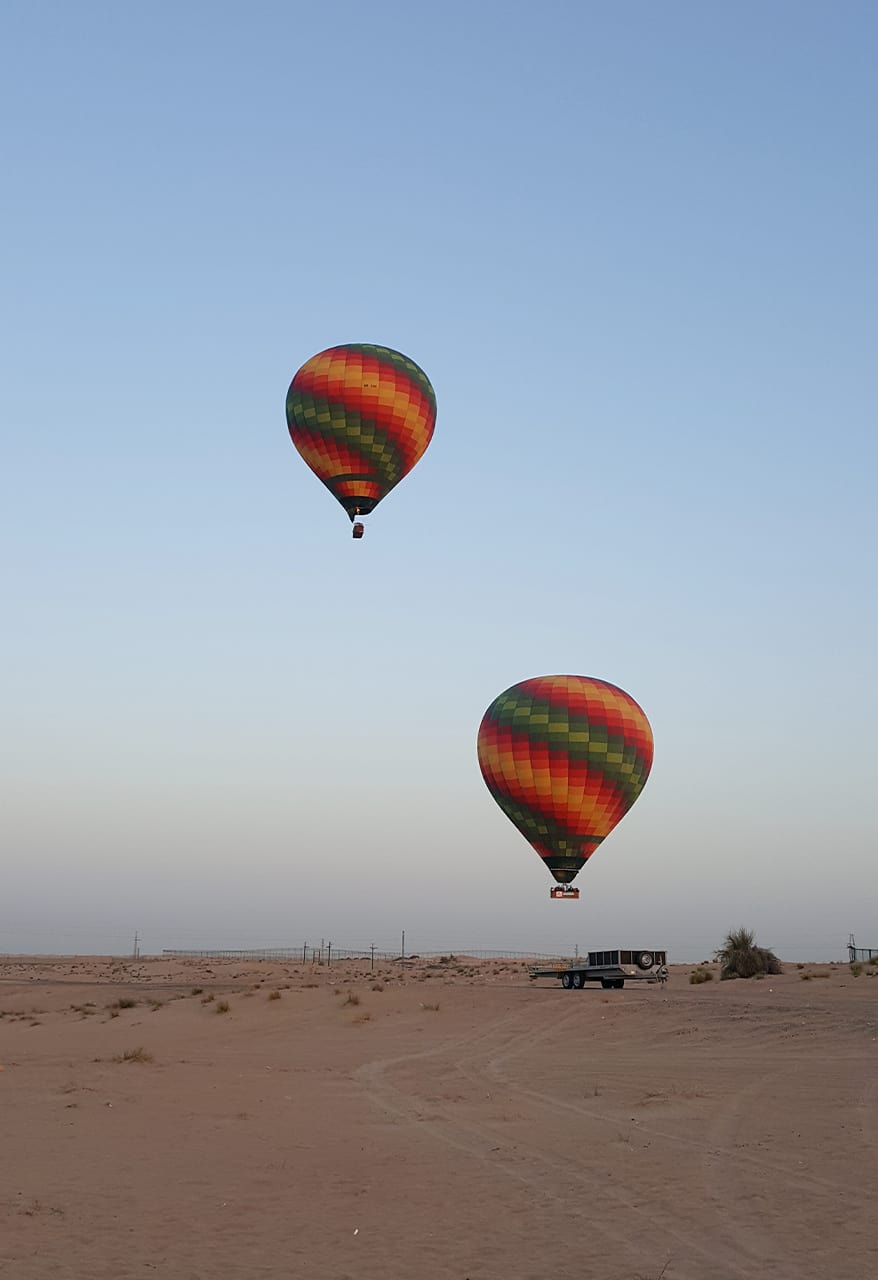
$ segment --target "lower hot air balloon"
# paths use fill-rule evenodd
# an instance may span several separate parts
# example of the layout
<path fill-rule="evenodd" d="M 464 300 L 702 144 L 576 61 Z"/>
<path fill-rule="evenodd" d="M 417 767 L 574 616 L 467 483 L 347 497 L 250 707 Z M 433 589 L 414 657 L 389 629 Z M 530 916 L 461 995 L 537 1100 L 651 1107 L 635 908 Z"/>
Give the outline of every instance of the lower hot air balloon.
<path fill-rule="evenodd" d="M 549 894 L 555 899 L 579 898 L 579 891 L 571 884 L 583 866 L 640 795 L 652 766 L 653 736 L 647 717 L 635 700 L 613 684 L 588 677 L 557 675 L 528 679 L 505 690 L 487 707 L 478 732 L 478 758 L 484 780 L 498 805 L 539 854 L 556 882 Z"/>
<path fill-rule="evenodd" d="M 344 508 L 353 523 L 353 538 L 362 538 L 363 524 L 359 517 L 369 514 L 414 466 L 430 444 L 436 420 L 436 403 L 433 389 L 424 371 L 406 356 L 390 348 L 366 344 L 347 344 L 327 349 L 308 360 L 294 376 L 287 395 L 286 414 L 290 438 L 303 459 Z"/>

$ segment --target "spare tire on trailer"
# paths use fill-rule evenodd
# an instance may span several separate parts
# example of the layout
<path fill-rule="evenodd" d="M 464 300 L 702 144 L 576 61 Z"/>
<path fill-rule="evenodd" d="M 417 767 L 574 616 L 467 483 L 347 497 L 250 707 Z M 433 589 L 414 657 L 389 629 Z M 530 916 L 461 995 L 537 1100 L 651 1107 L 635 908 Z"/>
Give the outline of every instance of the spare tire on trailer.
<path fill-rule="evenodd" d="M 647 970 L 653 967 L 655 961 L 653 954 L 647 951 L 643 951 L 638 955 L 637 962 L 637 966 L 642 970 Z"/>

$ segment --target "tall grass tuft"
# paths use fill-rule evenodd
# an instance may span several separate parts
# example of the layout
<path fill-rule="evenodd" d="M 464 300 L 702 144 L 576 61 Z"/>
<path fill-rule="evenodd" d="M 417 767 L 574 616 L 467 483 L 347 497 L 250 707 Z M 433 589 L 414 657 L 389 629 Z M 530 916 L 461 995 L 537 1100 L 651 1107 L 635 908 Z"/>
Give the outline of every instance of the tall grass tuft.
<path fill-rule="evenodd" d="M 768 974 L 781 974 L 783 970 L 780 960 L 771 950 L 756 945 L 754 933 L 743 926 L 728 933 L 722 946 L 714 953 L 714 958 L 720 965 L 720 974 L 721 980 L 758 977 Z"/>

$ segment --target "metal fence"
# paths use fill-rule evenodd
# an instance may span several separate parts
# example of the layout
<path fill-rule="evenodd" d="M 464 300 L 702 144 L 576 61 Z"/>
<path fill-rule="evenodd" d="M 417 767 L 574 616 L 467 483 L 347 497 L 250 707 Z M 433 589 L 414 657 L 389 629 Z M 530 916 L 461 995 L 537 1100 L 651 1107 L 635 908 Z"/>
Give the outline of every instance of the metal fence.
<path fill-rule="evenodd" d="M 849 962 L 852 963 L 865 961 L 867 962 L 878 956 L 878 947 L 874 948 L 865 948 L 856 946 L 853 934 L 849 937 L 848 950 Z"/>
<path fill-rule="evenodd" d="M 229 959 L 242 961 L 274 960 L 318 964 L 331 964 L 335 962 L 358 960 L 397 962 L 412 960 L 450 961 L 456 959 L 489 959 L 560 960 L 570 958 L 554 953 L 503 949 L 489 950 L 457 947 L 433 951 L 404 952 L 400 949 L 391 951 L 371 946 L 358 948 L 337 946 L 329 941 L 316 945 L 305 943 L 296 947 L 284 947 L 249 949 L 210 948 L 204 949 L 163 949 L 161 956 L 171 958 Z"/>

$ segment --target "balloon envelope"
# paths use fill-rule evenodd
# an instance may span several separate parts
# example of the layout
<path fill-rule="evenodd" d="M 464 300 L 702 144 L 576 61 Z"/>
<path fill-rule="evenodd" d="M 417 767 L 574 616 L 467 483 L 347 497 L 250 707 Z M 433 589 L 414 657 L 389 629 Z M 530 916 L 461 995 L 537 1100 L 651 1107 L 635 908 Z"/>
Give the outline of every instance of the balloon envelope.
<path fill-rule="evenodd" d="M 356 514 L 367 514 L 408 473 L 424 453 L 432 437 L 436 416 L 435 393 L 424 371 L 406 356 L 389 348 L 365 344 L 348 344 L 327 349 L 308 360 L 295 374 L 287 394 L 286 413 L 290 437 L 301 456 L 353 519 Z"/>
<path fill-rule="evenodd" d="M 632 697 L 612 684 L 592 678 L 562 675 L 534 678 L 512 686 L 497 697 L 484 714 L 478 734 L 478 758 L 484 780 L 498 805 L 536 850 L 557 882 L 569 883 L 638 797 L 649 774 L 653 757 L 653 737 L 647 717 Z"/>

